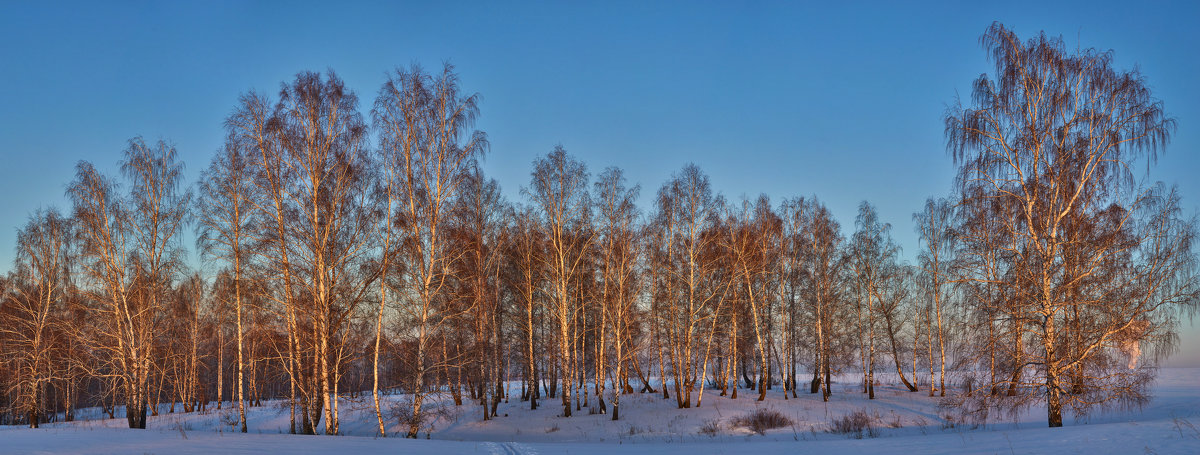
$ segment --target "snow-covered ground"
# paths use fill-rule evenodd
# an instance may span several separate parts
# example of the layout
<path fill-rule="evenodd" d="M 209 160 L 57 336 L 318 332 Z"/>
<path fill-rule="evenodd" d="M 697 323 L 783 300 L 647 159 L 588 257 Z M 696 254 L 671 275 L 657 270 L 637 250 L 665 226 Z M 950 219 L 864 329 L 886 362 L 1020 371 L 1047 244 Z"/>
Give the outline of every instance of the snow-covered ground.
<path fill-rule="evenodd" d="M 428 439 L 409 440 L 392 436 L 403 429 L 395 418 L 388 418 L 389 438 L 373 438 L 376 424 L 369 396 L 342 402 L 342 436 L 287 435 L 288 409 L 275 402 L 247 410 L 249 435 L 231 431 L 237 415 L 229 408 L 201 413 L 164 413 L 149 419 L 148 430 L 128 430 L 123 419 L 99 419 L 94 409 L 83 411 L 95 419 L 44 425 L 42 429 L 0 428 L 0 453 L 157 453 L 170 454 L 209 453 L 392 453 L 444 455 L 458 453 L 501 454 L 609 454 L 619 452 L 679 454 L 730 453 L 763 455 L 777 453 L 978 453 L 982 454 L 1077 453 L 1200 454 L 1200 369 L 1161 369 L 1152 402 L 1141 410 L 1108 412 L 1081 419 L 1067 417 L 1065 428 L 1046 429 L 1044 407 L 980 426 L 954 424 L 946 418 L 956 411 L 938 406 L 938 399 L 884 385 L 876 389 L 877 400 L 870 401 L 856 389 L 854 378 L 848 376 L 836 385 L 831 402 L 823 403 L 818 395 L 801 394 L 799 398 L 784 400 L 781 389 L 772 390 L 765 402 L 755 402 L 756 393 L 744 389 L 736 401 L 708 389 L 701 407 L 681 410 L 658 394 L 632 394 L 622 398 L 620 422 L 582 408 L 569 418 L 557 417 L 561 410 L 557 400 L 547 399 L 536 412 L 515 399 L 500 406 L 500 417 L 481 422 L 479 406 L 445 406 Z M 731 423 L 735 418 L 763 407 L 777 410 L 792 420 L 794 424 L 758 435 Z M 851 435 L 830 433 L 831 421 L 860 410 L 870 415 L 875 434 Z M 403 396 L 388 396 L 386 408 L 402 404 Z M 717 431 L 701 432 L 707 426 Z"/>

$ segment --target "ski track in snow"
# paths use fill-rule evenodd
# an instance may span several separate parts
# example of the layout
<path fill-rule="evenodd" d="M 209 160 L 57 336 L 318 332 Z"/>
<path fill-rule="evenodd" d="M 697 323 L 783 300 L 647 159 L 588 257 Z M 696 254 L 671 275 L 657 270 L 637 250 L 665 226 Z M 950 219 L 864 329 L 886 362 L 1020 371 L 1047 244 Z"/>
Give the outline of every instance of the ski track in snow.
<path fill-rule="evenodd" d="M 524 445 L 512 442 L 506 442 L 502 443 L 494 442 L 489 442 L 484 445 L 488 448 L 490 454 L 495 455 L 537 455 L 537 451 Z"/>

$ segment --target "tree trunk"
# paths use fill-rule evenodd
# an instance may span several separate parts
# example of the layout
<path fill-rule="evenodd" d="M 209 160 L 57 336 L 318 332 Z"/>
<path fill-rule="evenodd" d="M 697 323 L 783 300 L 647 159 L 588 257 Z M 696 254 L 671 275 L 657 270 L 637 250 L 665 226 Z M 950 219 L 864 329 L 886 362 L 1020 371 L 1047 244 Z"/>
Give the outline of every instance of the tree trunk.
<path fill-rule="evenodd" d="M 890 311 L 885 311 L 884 316 L 892 354 L 898 375 L 902 382 L 911 393 L 917 391 L 916 386 L 910 383 L 905 376 L 902 369 L 900 357 L 893 324 L 893 316 Z"/>
<path fill-rule="evenodd" d="M 218 351 L 217 374 L 217 408 L 218 410 L 222 409 L 223 404 L 223 369 L 224 363 L 223 359 L 224 347 L 224 332 L 218 323 Z"/>

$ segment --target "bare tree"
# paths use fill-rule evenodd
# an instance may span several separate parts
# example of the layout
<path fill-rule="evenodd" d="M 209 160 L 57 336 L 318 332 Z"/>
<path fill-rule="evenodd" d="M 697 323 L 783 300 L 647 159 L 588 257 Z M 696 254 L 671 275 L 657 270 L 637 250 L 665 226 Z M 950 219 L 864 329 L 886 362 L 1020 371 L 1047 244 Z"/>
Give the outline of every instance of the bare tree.
<path fill-rule="evenodd" d="M 913 215 L 915 228 L 922 242 L 919 258 L 920 275 L 926 289 L 926 295 L 931 296 L 934 316 L 930 328 L 936 336 L 939 370 L 939 380 L 937 388 L 941 396 L 945 396 L 945 371 L 946 353 L 942 313 L 944 302 L 948 293 L 947 286 L 955 280 L 951 273 L 951 267 L 954 263 L 955 241 L 956 237 L 951 224 L 955 218 L 954 206 L 944 199 L 927 199 L 924 210 Z M 934 377 L 930 376 L 930 397 L 934 394 Z"/>
<path fill-rule="evenodd" d="M 739 292 L 749 306 L 733 313 L 735 319 L 745 312 L 752 325 L 755 348 L 759 356 L 757 388 L 759 392 L 758 401 L 765 400 L 769 382 L 772 308 L 777 296 L 771 295 L 778 289 L 771 280 L 778 273 L 774 262 L 778 260 L 776 253 L 782 231 L 782 221 L 771 209 L 769 200 L 764 194 L 754 203 L 743 200 L 739 211 L 730 213 L 726 222 L 723 246 L 728 252 L 732 268 L 731 283 Z"/>
<path fill-rule="evenodd" d="M 322 396 L 318 391 L 316 367 L 315 359 L 305 345 L 304 327 L 307 323 L 301 300 L 303 285 L 300 269 L 291 259 L 299 254 L 291 243 L 296 214 L 290 192 L 298 171 L 289 164 L 283 148 L 283 131 L 269 99 L 251 92 L 240 97 L 238 105 L 226 120 L 231 142 L 236 142 L 244 152 L 252 179 L 251 197 L 245 201 L 252 206 L 248 228 L 255 263 L 259 271 L 271 286 L 261 286 L 263 298 L 282 308 L 287 338 L 287 360 L 285 367 L 289 380 L 290 433 L 297 433 L 298 416 L 301 433 L 314 434 L 323 406 Z M 224 336 L 220 316 L 217 323 L 218 337 Z M 218 361 L 218 385 L 221 380 L 222 361 Z M 221 387 L 218 387 L 218 410 L 220 406 Z M 295 414 L 298 407 L 301 411 L 300 415 Z"/>
<path fill-rule="evenodd" d="M 804 308 L 803 302 L 805 278 L 802 258 L 806 253 L 806 244 L 802 232 L 809 220 L 809 208 L 803 197 L 784 200 L 779 207 L 780 227 L 778 250 L 778 292 L 783 320 L 780 325 L 782 342 L 785 394 L 790 390 L 793 398 L 798 397 L 797 368 L 802 347 Z"/>
<path fill-rule="evenodd" d="M 242 288 L 248 256 L 246 245 L 249 241 L 249 229 L 246 225 L 250 219 L 252 207 L 249 201 L 251 184 L 245 148 L 251 146 L 239 132 L 238 117 L 234 116 L 227 121 L 230 137 L 225 146 L 213 159 L 208 169 L 203 173 L 199 184 L 200 196 L 198 208 L 197 239 L 198 248 L 208 257 L 224 261 L 232 273 L 235 314 L 237 376 L 236 383 L 240 432 L 247 432 L 245 413 L 244 393 L 243 314 L 243 292 Z"/>
<path fill-rule="evenodd" d="M 584 164 L 570 157 L 560 145 L 544 157 L 535 161 L 530 187 L 521 189 L 540 210 L 548 244 L 547 253 L 543 258 L 551 277 L 549 304 L 558 330 L 558 364 L 562 374 L 564 417 L 571 417 L 571 394 L 576 374 L 572 331 L 583 303 L 573 291 L 575 287 L 574 280 L 586 257 L 585 251 L 594 240 L 589 228 L 591 211 L 588 190 L 588 174 Z"/>
<path fill-rule="evenodd" d="M 207 355 L 202 349 L 206 302 L 209 293 L 207 284 L 198 273 L 192 273 L 172 290 L 167 319 L 163 324 L 172 329 L 166 333 L 171 339 L 164 340 L 166 345 L 160 350 L 169 352 L 165 360 L 170 366 L 170 373 L 176 399 L 172 399 L 169 412 L 174 412 L 175 402 L 179 401 L 183 406 L 184 413 L 196 411 L 200 385 L 200 371 Z"/>
<path fill-rule="evenodd" d="M 1033 367 L 1035 380 L 1020 385 L 1044 393 L 1049 427 L 1061 427 L 1064 404 L 1079 414 L 1104 403 L 1134 405 L 1144 402 L 1150 369 L 1109 368 L 1108 348 L 1144 323 L 1133 338 L 1154 342 L 1158 356 L 1170 351 L 1174 323 L 1173 314 L 1194 300 L 1198 289 L 1190 243 L 1195 231 L 1195 222 L 1178 218 L 1177 196 L 1162 188 L 1143 189 L 1134 184 L 1132 169 L 1144 160 L 1151 163 L 1167 143 L 1175 126 L 1138 72 L 1113 69 L 1113 53 L 1090 49 L 1069 53 L 1060 39 L 1040 34 L 1025 42 L 998 22 L 987 29 L 980 40 L 995 66 L 995 76 L 982 75 L 974 84 L 972 108 L 952 107 L 946 117 L 947 145 L 960 169 L 959 181 L 965 195 L 975 191 L 1011 210 L 992 212 L 1012 240 L 1012 265 L 1001 285 L 1012 289 L 1009 315 L 1033 337 L 1019 368 Z M 1070 387 L 1067 375 L 1082 370 L 1079 387 Z"/>
<path fill-rule="evenodd" d="M 367 177 L 370 161 L 364 150 L 366 127 L 357 111 L 357 98 L 335 74 L 300 73 L 293 82 L 282 87 L 275 117 L 282 132 L 282 146 L 288 165 L 296 170 L 297 184 L 290 196 L 298 215 L 294 241 L 303 246 L 298 251 L 308 270 L 307 293 L 313 297 L 311 311 L 321 394 L 324 402 L 325 434 L 338 434 L 338 401 L 335 391 L 341 356 L 335 351 L 340 345 L 343 326 L 365 288 L 357 273 L 358 266 L 367 254 L 368 229 L 373 226 L 367 212 Z"/>
<path fill-rule="evenodd" d="M 793 216 L 798 217 L 801 226 L 799 236 L 801 259 L 803 290 L 802 294 L 809 303 L 809 316 L 812 322 L 811 335 L 814 339 L 815 349 L 811 393 L 821 392 L 824 401 L 828 401 L 832 391 L 830 387 L 834 354 L 838 352 L 835 345 L 839 338 L 839 328 L 834 326 L 834 321 L 843 320 L 843 273 L 845 262 L 842 252 L 844 238 L 840 233 L 840 226 L 826 207 L 815 199 L 795 201 L 796 208 Z"/>
<path fill-rule="evenodd" d="M 599 225 L 602 287 L 600 295 L 601 313 L 597 374 L 596 388 L 602 412 L 606 409 L 603 395 L 608 377 L 608 364 L 613 365 L 613 405 L 612 420 L 618 420 L 620 397 L 624 392 L 622 379 L 626 373 L 625 365 L 634 353 L 630 341 L 633 306 L 637 296 L 637 268 L 638 264 L 637 225 L 638 211 L 635 204 L 641 186 L 628 187 L 622 171 L 615 167 L 609 167 L 600 175 L 594 185 L 597 196 L 596 207 Z M 610 363 L 606 345 L 609 338 L 605 336 L 606 332 L 611 335 L 613 350 Z"/>
<path fill-rule="evenodd" d="M 457 313 L 461 316 L 455 325 L 462 332 L 469 327 L 471 332 L 466 336 L 473 348 L 467 360 L 472 386 L 470 394 L 480 402 L 483 420 L 488 420 L 495 415 L 502 389 L 502 381 L 498 369 L 501 363 L 496 355 L 502 346 L 502 319 L 503 313 L 499 296 L 498 270 L 501 265 L 500 230 L 505 204 L 501 198 L 499 186 L 495 180 L 488 179 L 475 167 L 469 170 L 451 210 L 447 233 L 448 238 L 461 252 L 450 265 L 450 293 L 459 306 Z"/>
<path fill-rule="evenodd" d="M 878 286 L 877 301 L 879 309 L 879 313 L 883 318 L 893 360 L 898 376 L 901 381 L 910 392 L 917 392 L 915 367 L 913 371 L 913 382 L 910 382 L 903 372 L 902 361 L 904 347 L 900 342 L 904 339 L 899 336 L 904 331 L 904 318 L 906 307 L 913 306 L 911 289 L 914 279 L 914 272 L 913 267 L 895 262 L 883 265 L 891 269 L 882 274 L 886 277 Z M 916 344 L 911 346 L 915 355 Z M 915 326 L 912 330 L 917 333 Z"/>
<path fill-rule="evenodd" d="M 151 370 L 154 324 L 162 310 L 162 293 L 170 283 L 179 259 L 176 235 L 181 228 L 187 208 L 188 195 L 179 191 L 182 165 L 176 161 L 176 150 L 162 141 L 152 148 L 138 137 L 130 141 L 121 169 L 131 183 L 129 198 L 122 198 L 116 194 L 114 184 L 99 174 L 90 163 L 81 162 L 77 168 L 77 178 L 67 189 L 74 203 L 85 267 L 94 284 L 90 292 L 92 300 L 103 303 L 94 308 L 106 322 L 102 336 L 106 341 L 96 348 L 109 352 L 113 368 L 126 400 L 127 419 L 131 428 L 145 428 Z"/>
<path fill-rule="evenodd" d="M 863 364 L 864 390 L 870 399 L 874 399 L 874 382 L 876 328 L 877 324 L 876 315 L 879 311 L 882 284 L 891 279 L 891 275 L 899 271 L 895 264 L 899 248 L 890 238 L 890 224 L 880 222 L 874 207 L 865 201 L 859 205 L 859 213 L 856 219 L 856 230 L 847 251 L 849 264 L 854 274 L 854 289 L 858 302 L 857 310 L 859 323 L 860 360 Z"/>
<path fill-rule="evenodd" d="M 0 338 L 4 338 L 7 351 L 0 362 L 13 378 L 6 391 L 12 398 L 11 406 L 23 413 L 30 428 L 38 428 L 48 404 L 43 402 L 46 388 L 62 374 L 65 356 L 56 351 L 56 339 L 61 340 L 67 330 L 61 317 L 62 310 L 67 304 L 68 282 L 72 229 L 72 221 L 52 209 L 36 212 L 18 233 L 12 296 L 0 314 Z M 0 302 L 7 293 L 0 292 Z"/>
<path fill-rule="evenodd" d="M 397 71 L 381 88 L 373 113 L 375 126 L 380 132 L 380 148 L 400 167 L 402 174 L 395 175 L 395 192 L 400 198 L 398 220 L 404 244 L 398 259 L 404 261 L 405 283 L 412 298 L 405 299 L 404 313 L 415 324 L 416 362 L 409 390 L 413 395 L 413 409 L 407 437 L 415 438 L 421 427 L 421 408 L 428 390 L 424 380 L 433 366 L 426 364 L 431 339 L 450 315 L 443 312 L 438 299 L 448 283 L 446 272 L 458 252 L 445 243 L 442 228 L 451 204 L 474 161 L 485 153 L 488 144 L 484 133 L 471 129 L 478 114 L 478 94 L 463 95 L 452 66 L 447 63 L 436 77 L 426 74 L 418 67 Z"/>
<path fill-rule="evenodd" d="M 697 166 L 689 164 L 660 188 L 652 228 L 655 232 L 654 259 L 651 265 L 661 275 L 652 285 L 653 301 L 665 335 L 678 408 L 689 408 L 696 380 L 703 367 L 701 353 L 708 350 L 705 334 L 709 334 L 726 286 L 717 285 L 713 275 L 718 274 L 720 236 L 713 230 L 719 225 L 723 201 L 714 196 L 707 176 Z"/>
<path fill-rule="evenodd" d="M 535 210 L 527 206 L 511 210 L 508 217 L 508 240 L 505 244 L 509 277 L 507 281 L 522 314 L 522 321 L 518 325 L 521 329 L 525 367 L 526 397 L 530 402 L 530 410 L 536 410 L 540 393 L 537 363 L 537 350 L 536 341 L 542 317 L 539 309 L 544 307 L 541 296 L 544 292 L 547 275 L 543 258 L 546 249 L 544 233 L 540 228 Z"/>

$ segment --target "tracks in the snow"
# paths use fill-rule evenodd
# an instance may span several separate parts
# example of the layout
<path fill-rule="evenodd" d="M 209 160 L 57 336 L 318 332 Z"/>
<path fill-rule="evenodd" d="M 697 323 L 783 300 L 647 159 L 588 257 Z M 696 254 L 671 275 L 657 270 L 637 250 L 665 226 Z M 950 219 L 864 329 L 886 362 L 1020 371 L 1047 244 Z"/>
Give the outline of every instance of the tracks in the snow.
<path fill-rule="evenodd" d="M 513 442 L 501 443 L 493 442 L 489 442 L 484 445 L 488 448 L 490 454 L 495 455 L 537 455 L 537 451 L 527 446 Z"/>

